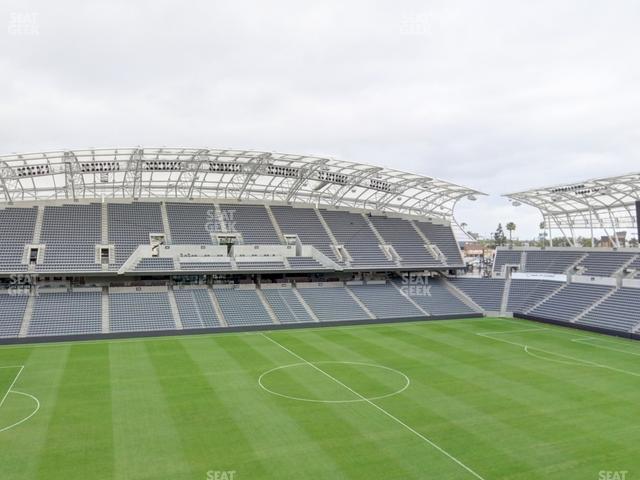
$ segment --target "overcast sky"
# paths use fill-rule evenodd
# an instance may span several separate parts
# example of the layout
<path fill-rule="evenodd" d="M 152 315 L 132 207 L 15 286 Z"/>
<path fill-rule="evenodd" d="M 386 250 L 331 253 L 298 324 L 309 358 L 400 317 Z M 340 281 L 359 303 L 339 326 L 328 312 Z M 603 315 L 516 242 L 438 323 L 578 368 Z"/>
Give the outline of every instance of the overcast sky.
<path fill-rule="evenodd" d="M 477 232 L 488 235 L 499 222 L 516 221 L 520 237 L 535 236 L 540 218 L 536 211 L 525 207 L 513 208 L 499 195 L 532 187 L 640 170 L 640 1 L 445 1 L 333 2 L 157 1 L 3 1 L 0 5 L 5 30 L 0 36 L 0 153 L 88 147 L 143 146 L 199 146 L 241 148 L 324 155 L 430 175 L 485 191 L 491 197 L 459 204 L 456 217 Z"/>

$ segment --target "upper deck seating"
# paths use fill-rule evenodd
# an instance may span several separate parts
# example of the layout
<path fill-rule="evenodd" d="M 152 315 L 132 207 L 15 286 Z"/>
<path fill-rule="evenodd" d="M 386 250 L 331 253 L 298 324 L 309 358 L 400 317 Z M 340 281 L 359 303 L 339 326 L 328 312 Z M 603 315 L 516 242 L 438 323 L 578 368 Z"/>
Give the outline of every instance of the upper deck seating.
<path fill-rule="evenodd" d="M 344 211 L 336 211 L 320 209 L 321 214 L 339 243 L 344 244 L 352 259 L 351 263 L 353 267 L 372 267 L 376 268 L 395 267 L 395 263 L 387 258 L 385 254 L 382 250 L 378 239 L 366 221 L 360 214 Z"/>
<path fill-rule="evenodd" d="M 337 258 L 331 248 L 332 242 L 319 219 L 315 210 L 311 208 L 296 208 L 289 206 L 272 206 L 271 209 L 283 234 L 288 235 L 296 234 L 303 245 L 312 245 L 319 251 L 332 260 L 337 262 Z"/>
<path fill-rule="evenodd" d="M 136 249 L 140 245 L 149 245 L 150 241 L 149 233 L 163 234 L 164 230 L 160 203 L 146 202 L 137 202 L 133 203 L 108 203 L 109 240 L 111 244 L 115 244 L 115 263 L 119 266 L 123 264 Z"/>
<path fill-rule="evenodd" d="M 584 252 L 570 251 L 559 251 L 539 250 L 527 251 L 525 271 L 528 272 L 545 273 L 562 274 L 566 273 L 570 266 L 576 263 L 584 254 Z"/>
<path fill-rule="evenodd" d="M 38 211 L 37 207 L 25 208 L 10 208 L 0 209 L 0 271 L 9 272 L 18 272 L 27 270 L 27 266 L 22 263 L 25 245 L 30 244 L 33 239 L 36 220 Z"/>
<path fill-rule="evenodd" d="M 627 263 L 634 258 L 635 254 L 624 252 L 604 252 L 589 252 L 585 258 L 578 263 L 577 267 L 584 267 L 583 275 L 592 276 L 611 276 L 621 269 Z"/>
<path fill-rule="evenodd" d="M 265 207 L 261 205 L 229 204 L 231 205 L 221 204 L 220 209 L 222 213 L 222 220 L 227 231 L 240 233 L 243 238 L 244 244 L 282 244 Z"/>
<path fill-rule="evenodd" d="M 415 221 L 416 225 L 429 241 L 437 246 L 446 258 L 446 265 L 454 266 L 455 265 L 463 265 L 460 249 L 456 240 L 451 226 L 431 223 L 422 221 Z"/>
<path fill-rule="evenodd" d="M 442 262 L 434 258 L 432 254 L 424 247 L 425 243 L 409 221 L 401 218 L 378 216 L 374 216 L 369 217 L 371 222 L 386 242 L 392 245 L 394 249 L 402 259 L 401 263 L 406 266 L 417 267 L 439 267 L 444 266 Z"/>
<path fill-rule="evenodd" d="M 501 273 L 503 265 L 521 265 L 522 253 L 521 251 L 516 251 L 500 249 L 496 251 L 493 268 L 493 272 L 497 273 Z"/>
<path fill-rule="evenodd" d="M 100 266 L 96 261 L 95 246 L 101 243 L 101 206 L 97 203 L 89 204 L 72 204 L 57 206 L 45 206 L 44 209 L 40 243 L 46 245 L 43 264 L 38 266 L 39 271 L 93 271 L 100 270 Z"/>
<path fill-rule="evenodd" d="M 166 210 L 170 228 L 171 240 L 173 244 L 182 244 L 203 245 L 212 244 L 212 234 L 220 232 L 219 225 L 219 221 L 216 217 L 214 205 L 210 204 L 191 203 L 166 203 Z"/>

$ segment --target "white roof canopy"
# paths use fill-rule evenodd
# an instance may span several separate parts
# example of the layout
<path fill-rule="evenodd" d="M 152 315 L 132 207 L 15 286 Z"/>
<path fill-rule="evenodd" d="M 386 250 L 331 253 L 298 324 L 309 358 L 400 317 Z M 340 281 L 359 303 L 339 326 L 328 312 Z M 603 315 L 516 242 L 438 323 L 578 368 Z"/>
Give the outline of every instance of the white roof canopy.
<path fill-rule="evenodd" d="M 6 155 L 0 157 L 0 202 L 52 200 L 77 200 L 107 198 L 159 199 L 166 198 L 287 202 L 375 210 L 424 216 L 428 214 L 451 220 L 455 204 L 464 196 L 472 200 L 481 192 L 433 178 L 385 168 L 322 157 L 255 151 L 197 148 L 136 148 L 94 149 Z"/>
<path fill-rule="evenodd" d="M 503 195 L 510 199 L 513 205 L 527 204 L 539 209 L 547 223 L 552 223 L 559 229 L 567 229 L 571 231 L 575 229 L 611 229 L 615 231 L 621 228 L 635 228 L 637 223 L 635 208 L 636 201 L 640 200 L 640 173 L 633 173 L 619 176 L 587 180 L 579 182 L 540 188 Z"/>

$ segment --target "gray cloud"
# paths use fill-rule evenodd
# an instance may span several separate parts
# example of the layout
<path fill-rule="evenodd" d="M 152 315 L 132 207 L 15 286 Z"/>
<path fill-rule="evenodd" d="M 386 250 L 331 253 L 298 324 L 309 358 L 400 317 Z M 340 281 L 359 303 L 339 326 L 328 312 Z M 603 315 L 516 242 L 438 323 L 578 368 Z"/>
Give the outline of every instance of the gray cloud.
<path fill-rule="evenodd" d="M 475 231 L 488 235 L 499 221 L 516 220 L 519 236 L 535 236 L 539 217 L 535 210 L 511 207 L 498 194 L 536 186 L 633 171 L 640 149 L 640 68 L 637 59 L 639 4 L 630 1 L 452 2 L 325 2 L 307 5 L 303 2 L 177 2 L 82 2 L 6 1 L 0 7 L 0 19 L 6 23 L 0 38 L 0 143 L 4 152 L 96 146 L 173 145 L 236 147 L 323 154 L 431 175 L 484 190 L 492 197 L 460 205 L 457 216 Z"/>

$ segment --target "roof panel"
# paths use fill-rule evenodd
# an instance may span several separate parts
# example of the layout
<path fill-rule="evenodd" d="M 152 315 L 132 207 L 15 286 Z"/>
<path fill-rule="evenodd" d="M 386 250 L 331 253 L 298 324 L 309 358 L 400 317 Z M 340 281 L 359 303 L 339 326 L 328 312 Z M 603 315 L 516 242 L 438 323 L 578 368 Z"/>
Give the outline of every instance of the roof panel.
<path fill-rule="evenodd" d="M 87 149 L 6 155 L 0 156 L 0 202 L 9 203 L 25 200 L 42 200 L 64 198 L 120 198 L 128 196 L 135 198 L 204 198 L 268 200 L 280 199 L 293 203 L 302 203 L 370 209 L 417 215 L 434 215 L 450 219 L 455 205 L 461 198 L 484 194 L 479 191 L 434 178 L 386 168 L 325 157 L 259 151 L 204 148 L 165 147 L 153 148 L 121 148 Z"/>
<path fill-rule="evenodd" d="M 556 224 L 573 228 L 608 227 L 635 227 L 635 202 L 640 200 L 640 173 L 630 173 L 617 176 L 592 179 L 583 181 L 538 188 L 504 195 L 515 205 L 525 204 L 538 208 L 545 218 L 551 218 Z"/>

